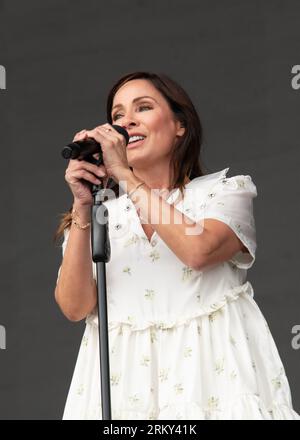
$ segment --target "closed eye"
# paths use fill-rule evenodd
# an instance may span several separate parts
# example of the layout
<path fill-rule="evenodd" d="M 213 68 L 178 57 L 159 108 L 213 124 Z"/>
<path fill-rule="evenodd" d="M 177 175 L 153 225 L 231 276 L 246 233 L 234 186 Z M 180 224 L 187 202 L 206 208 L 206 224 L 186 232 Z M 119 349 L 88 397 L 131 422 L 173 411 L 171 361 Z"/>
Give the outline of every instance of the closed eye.
<path fill-rule="evenodd" d="M 152 107 L 148 105 L 141 105 L 137 107 L 139 108 L 137 109 L 145 108 L 152 109 Z M 119 116 L 122 114 L 118 113 L 117 114 L 116 113 L 112 119 L 114 121 L 116 120 L 117 116 Z"/>

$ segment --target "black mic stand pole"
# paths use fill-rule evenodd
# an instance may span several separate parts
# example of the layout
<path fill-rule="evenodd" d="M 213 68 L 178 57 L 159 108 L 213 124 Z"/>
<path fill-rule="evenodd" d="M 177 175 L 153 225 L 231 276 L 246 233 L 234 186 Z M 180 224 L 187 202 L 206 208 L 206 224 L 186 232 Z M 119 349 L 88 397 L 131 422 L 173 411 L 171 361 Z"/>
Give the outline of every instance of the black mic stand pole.
<path fill-rule="evenodd" d="M 111 401 L 110 378 L 109 351 L 109 339 L 108 324 L 107 301 L 106 276 L 106 268 L 105 264 L 110 260 L 111 251 L 110 246 L 108 230 L 108 210 L 102 202 L 104 198 L 104 193 L 105 189 L 101 188 L 101 184 L 97 185 L 93 184 L 92 187 L 93 202 L 91 216 L 91 234 L 92 260 L 96 263 L 97 279 L 98 305 L 98 320 L 99 342 L 100 366 L 101 397 L 102 407 L 102 420 L 111 420 Z"/>

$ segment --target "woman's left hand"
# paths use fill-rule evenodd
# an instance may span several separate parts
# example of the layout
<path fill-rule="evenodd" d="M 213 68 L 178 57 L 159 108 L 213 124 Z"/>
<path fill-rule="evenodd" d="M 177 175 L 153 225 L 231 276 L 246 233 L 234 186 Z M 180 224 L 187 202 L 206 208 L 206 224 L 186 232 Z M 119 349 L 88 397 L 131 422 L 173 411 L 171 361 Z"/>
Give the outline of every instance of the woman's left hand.
<path fill-rule="evenodd" d="M 106 170 L 108 177 L 111 177 L 118 182 L 121 180 L 126 172 L 131 171 L 128 163 L 126 151 L 126 142 L 124 136 L 117 132 L 110 124 L 107 123 L 96 127 L 92 130 L 87 130 L 86 132 L 88 137 L 91 137 L 101 144 L 104 166 Z"/>

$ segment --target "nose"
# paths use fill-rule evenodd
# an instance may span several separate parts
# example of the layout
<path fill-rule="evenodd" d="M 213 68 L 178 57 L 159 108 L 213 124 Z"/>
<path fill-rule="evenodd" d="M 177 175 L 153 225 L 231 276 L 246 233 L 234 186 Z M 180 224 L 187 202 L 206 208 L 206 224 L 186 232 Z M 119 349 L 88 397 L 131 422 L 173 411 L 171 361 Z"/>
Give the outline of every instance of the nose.
<path fill-rule="evenodd" d="M 133 117 L 131 113 L 127 113 L 126 115 L 125 113 L 119 122 L 122 127 L 127 130 L 129 128 L 133 126 L 136 126 L 137 124 L 134 117 Z"/>
<path fill-rule="evenodd" d="M 126 121 L 128 120 L 125 121 L 125 118 L 123 118 L 122 123 L 123 124 L 121 124 L 124 129 L 128 130 L 130 127 L 135 126 L 136 126 L 136 123 L 130 119 L 131 120 Z"/>

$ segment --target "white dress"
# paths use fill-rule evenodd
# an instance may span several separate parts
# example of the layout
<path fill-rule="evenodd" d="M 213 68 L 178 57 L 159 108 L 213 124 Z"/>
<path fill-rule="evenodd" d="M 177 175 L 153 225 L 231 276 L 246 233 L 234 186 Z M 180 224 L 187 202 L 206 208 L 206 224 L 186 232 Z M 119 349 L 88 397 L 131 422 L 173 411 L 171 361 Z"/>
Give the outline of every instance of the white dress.
<path fill-rule="evenodd" d="M 155 231 L 149 243 L 133 203 L 126 194 L 104 202 L 109 212 L 111 259 L 106 265 L 107 282 L 112 419 L 182 419 L 186 420 L 213 419 L 300 419 L 299 415 L 293 410 L 289 385 L 284 368 L 266 321 L 254 299 L 251 283 L 246 280 L 247 271 L 255 262 L 256 238 L 252 199 L 257 196 L 256 186 L 249 175 L 226 177 L 229 167 L 221 171 L 193 179 L 186 185 L 184 198 L 175 207 L 196 222 L 206 217 L 217 219 L 229 225 L 251 253 L 239 252 L 230 260 L 201 271 L 194 270 L 182 263 Z M 102 419 L 99 373 L 98 322 L 96 309 L 86 319 L 86 324 L 62 419 Z M 174 189 L 166 200 L 174 205 L 180 189 Z M 64 231 L 63 254 L 67 243 L 68 231 Z M 96 280 L 96 266 L 93 262 L 94 276 Z"/>

